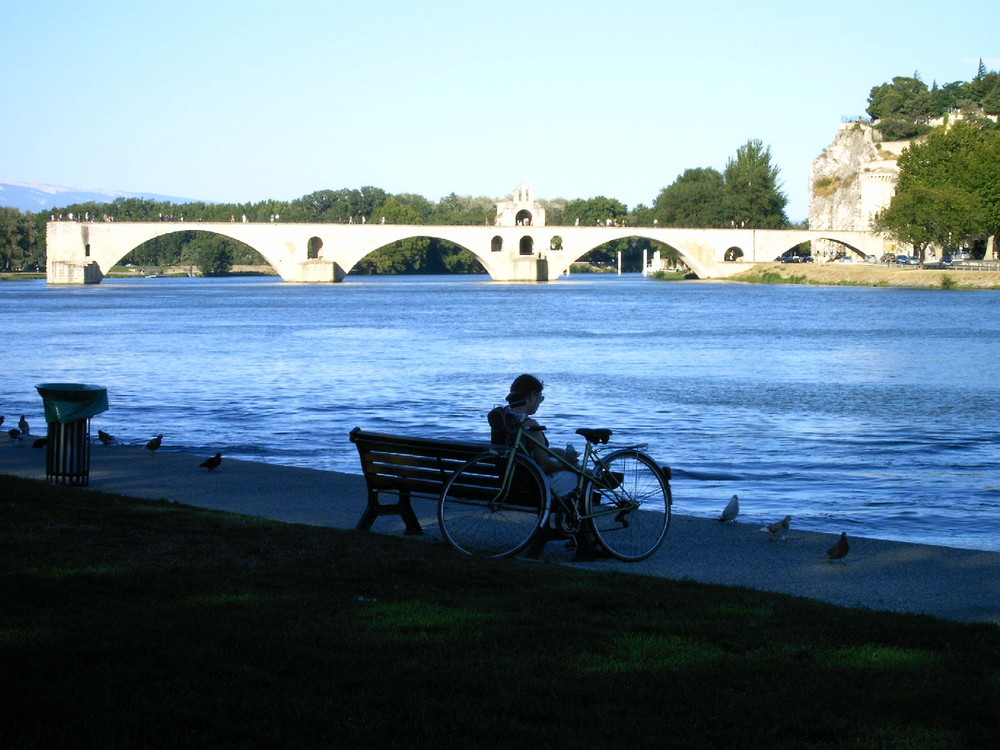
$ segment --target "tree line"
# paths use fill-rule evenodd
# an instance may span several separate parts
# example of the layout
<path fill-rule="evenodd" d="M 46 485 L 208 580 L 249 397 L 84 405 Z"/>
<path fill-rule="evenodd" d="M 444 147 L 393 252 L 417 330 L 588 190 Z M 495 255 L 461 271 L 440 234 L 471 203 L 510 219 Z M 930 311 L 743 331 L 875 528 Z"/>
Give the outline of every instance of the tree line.
<path fill-rule="evenodd" d="M 935 80 L 929 89 L 916 72 L 911 76 L 898 76 L 871 89 L 868 99 L 867 113 L 872 119 L 875 127 L 886 140 L 905 140 L 924 135 L 931 130 L 930 121 L 961 110 L 969 119 L 978 119 L 985 115 L 1000 116 L 1000 73 L 987 70 L 981 59 L 976 74 L 970 81 L 956 81 L 939 86 Z"/>

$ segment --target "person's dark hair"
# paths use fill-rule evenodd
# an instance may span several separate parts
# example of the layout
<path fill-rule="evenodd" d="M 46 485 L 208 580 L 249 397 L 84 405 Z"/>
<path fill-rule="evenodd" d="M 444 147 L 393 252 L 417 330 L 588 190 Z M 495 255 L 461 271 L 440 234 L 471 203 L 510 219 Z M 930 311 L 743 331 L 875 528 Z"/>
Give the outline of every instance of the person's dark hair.
<path fill-rule="evenodd" d="M 515 378 L 510 387 L 510 393 L 506 396 L 506 401 L 513 406 L 523 403 L 532 393 L 541 392 L 544 386 L 542 381 L 532 375 L 525 373 Z"/>

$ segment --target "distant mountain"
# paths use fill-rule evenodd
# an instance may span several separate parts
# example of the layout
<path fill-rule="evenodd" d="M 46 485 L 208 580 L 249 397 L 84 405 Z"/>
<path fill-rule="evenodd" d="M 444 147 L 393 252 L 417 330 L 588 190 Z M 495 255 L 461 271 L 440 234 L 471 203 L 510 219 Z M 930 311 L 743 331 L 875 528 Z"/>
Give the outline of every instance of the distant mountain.
<path fill-rule="evenodd" d="M 149 193 L 132 193 L 103 190 L 93 190 L 36 184 L 13 181 L 0 181 L 0 206 L 38 213 L 79 203 L 96 202 L 110 203 L 117 198 L 144 198 L 162 202 L 178 204 L 197 202 L 197 199 L 166 196 Z"/>

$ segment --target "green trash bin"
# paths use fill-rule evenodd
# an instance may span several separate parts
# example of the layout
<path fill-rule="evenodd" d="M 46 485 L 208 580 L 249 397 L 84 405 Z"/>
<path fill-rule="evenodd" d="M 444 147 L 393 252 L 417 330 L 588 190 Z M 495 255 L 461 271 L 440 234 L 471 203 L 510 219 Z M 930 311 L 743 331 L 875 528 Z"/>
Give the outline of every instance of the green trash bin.
<path fill-rule="evenodd" d="M 107 389 L 101 386 L 70 383 L 44 383 L 36 386 L 43 400 L 48 432 L 46 467 L 47 480 L 51 483 L 86 487 L 89 483 L 90 455 L 90 417 L 108 410 Z"/>

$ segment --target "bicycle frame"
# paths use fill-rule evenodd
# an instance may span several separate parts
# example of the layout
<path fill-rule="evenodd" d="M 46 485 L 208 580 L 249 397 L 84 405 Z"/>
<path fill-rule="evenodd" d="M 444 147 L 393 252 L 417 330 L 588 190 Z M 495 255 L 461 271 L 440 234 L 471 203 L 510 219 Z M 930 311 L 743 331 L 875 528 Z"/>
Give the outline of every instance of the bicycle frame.
<path fill-rule="evenodd" d="M 537 466 L 532 455 L 536 446 L 576 475 L 577 481 L 574 490 L 564 496 L 549 492 L 550 499 L 546 501 L 547 514 L 561 510 L 575 523 L 608 515 L 626 512 L 639 506 L 616 483 L 608 467 L 601 458 L 601 449 L 595 444 L 586 439 L 579 466 L 528 433 L 519 427 L 513 444 L 509 448 L 501 486 L 497 498 L 503 498 L 510 489 L 514 470 L 514 457 L 519 453 Z M 610 494 L 616 500 L 588 513 L 583 512 L 583 501 L 588 495 L 587 484 L 592 485 L 591 492 L 596 491 Z M 616 451 L 633 451 L 638 453 L 647 448 L 643 443 L 629 446 L 612 448 Z M 592 463 L 593 469 L 587 470 Z"/>

